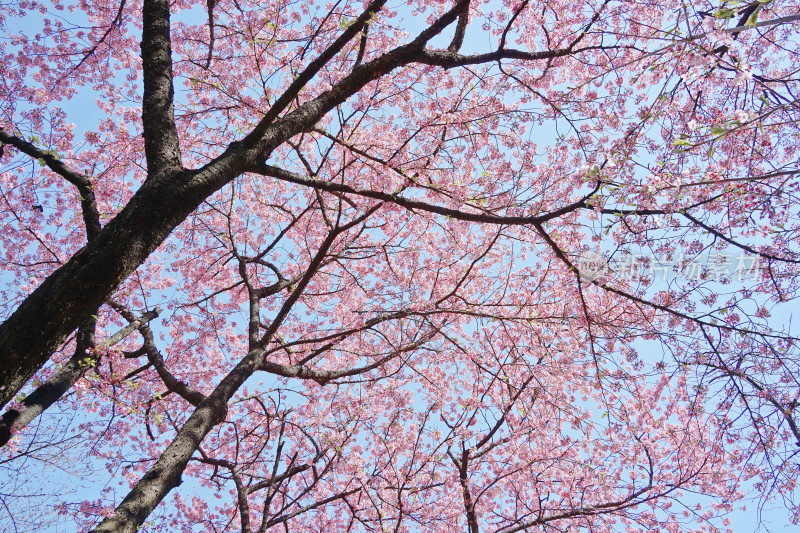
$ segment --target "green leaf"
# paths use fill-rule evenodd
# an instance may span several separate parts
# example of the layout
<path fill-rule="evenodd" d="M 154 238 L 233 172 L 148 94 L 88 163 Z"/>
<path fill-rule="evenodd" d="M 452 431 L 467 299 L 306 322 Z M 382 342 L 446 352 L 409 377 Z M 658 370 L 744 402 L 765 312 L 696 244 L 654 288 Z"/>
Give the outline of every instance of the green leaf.
<path fill-rule="evenodd" d="M 759 5 L 750 16 L 745 24 L 746 27 L 755 27 L 758 21 L 758 17 L 761 10 L 761 6 Z"/>
<path fill-rule="evenodd" d="M 729 19 L 734 17 L 736 13 L 736 10 L 728 8 L 723 8 L 714 13 L 714 18 L 725 19 Z"/>

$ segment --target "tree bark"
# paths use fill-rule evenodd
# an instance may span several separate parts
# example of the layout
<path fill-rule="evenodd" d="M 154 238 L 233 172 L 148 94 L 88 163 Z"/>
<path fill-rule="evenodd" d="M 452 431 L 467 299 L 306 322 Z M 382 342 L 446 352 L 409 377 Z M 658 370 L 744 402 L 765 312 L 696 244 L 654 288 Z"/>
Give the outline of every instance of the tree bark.
<path fill-rule="evenodd" d="M 91 367 L 86 359 L 97 361 L 86 354 L 87 350 L 94 347 L 94 329 L 96 322 L 96 317 L 90 317 L 89 321 L 78 329 L 78 337 L 74 354 L 64 366 L 23 400 L 21 409 L 10 409 L 5 412 L 0 420 L 0 446 L 7 444 L 15 432 L 19 431 L 32 421 L 69 391 L 72 387 Z M 108 339 L 105 345 L 110 347 L 124 339 L 130 332 L 158 316 L 157 312 L 151 311 L 146 313 Z"/>

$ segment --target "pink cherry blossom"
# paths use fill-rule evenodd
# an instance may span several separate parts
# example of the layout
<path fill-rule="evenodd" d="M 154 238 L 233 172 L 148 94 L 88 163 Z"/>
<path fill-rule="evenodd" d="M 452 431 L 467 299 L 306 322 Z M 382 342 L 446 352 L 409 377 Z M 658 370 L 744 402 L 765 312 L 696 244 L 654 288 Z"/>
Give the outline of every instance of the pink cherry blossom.
<path fill-rule="evenodd" d="M 749 3 L 508 1 L 384 2 L 16 0 L 0 6 L 0 264 L 0 380 L 2 461 L 0 523 L 28 531 L 64 525 L 78 531 L 353 531 L 498 532 L 568 530 L 732 531 L 731 512 L 772 500 L 785 502 L 787 521 L 797 521 L 798 335 L 790 314 L 800 283 L 798 144 L 798 2 Z M 94 494 L 83 488 L 92 477 L 103 477 Z"/>

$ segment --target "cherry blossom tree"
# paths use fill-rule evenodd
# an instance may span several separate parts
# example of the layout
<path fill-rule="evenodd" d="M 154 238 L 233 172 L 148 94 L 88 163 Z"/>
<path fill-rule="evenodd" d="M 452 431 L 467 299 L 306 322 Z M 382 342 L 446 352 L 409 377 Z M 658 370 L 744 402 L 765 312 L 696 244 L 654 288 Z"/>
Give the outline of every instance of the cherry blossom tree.
<path fill-rule="evenodd" d="M 4 522 L 21 529 L 12 499 L 25 482 L 21 461 L 56 460 L 68 452 L 89 455 L 126 489 L 72 500 L 59 494 L 53 511 L 82 531 L 497 531 L 711 530 L 729 525 L 728 514 L 748 498 L 781 499 L 795 522 L 800 518 L 796 500 L 800 358 L 790 313 L 799 286 L 798 191 L 800 4 L 792 0 L 596 1 L 295 2 L 280 0 L 126 0 L 87 2 L 19 0 L 1 5 L 0 204 L 2 251 L 0 350 L 1 441 L 5 476 L 21 475 L 2 493 Z"/>

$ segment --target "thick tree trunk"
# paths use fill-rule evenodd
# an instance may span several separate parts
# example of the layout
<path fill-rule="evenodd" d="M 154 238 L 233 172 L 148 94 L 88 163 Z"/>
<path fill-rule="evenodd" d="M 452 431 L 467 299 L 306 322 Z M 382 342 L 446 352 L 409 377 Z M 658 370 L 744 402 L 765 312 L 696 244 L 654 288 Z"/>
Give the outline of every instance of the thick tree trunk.
<path fill-rule="evenodd" d="M 210 430 L 225 419 L 227 412 L 227 402 L 243 382 L 255 372 L 263 361 L 265 352 L 261 350 L 255 350 L 242 360 L 232 372 L 226 377 L 209 397 L 200 404 L 180 430 L 174 439 L 156 462 L 117 507 L 113 515 L 103 520 L 93 531 L 98 532 L 135 533 L 153 510 L 171 490 L 181 484 L 181 476 L 192 455 Z"/>
<path fill-rule="evenodd" d="M 87 355 L 87 350 L 94 348 L 94 330 L 97 318 L 93 316 L 82 326 L 78 330 L 76 349 L 70 360 L 44 383 L 40 385 L 24 399 L 20 409 L 10 409 L 5 412 L 0 420 L 0 446 L 7 444 L 13 435 L 25 427 L 68 392 L 79 379 L 91 368 L 87 363 L 87 356 L 92 360 L 98 360 Z M 105 340 L 104 346 L 110 347 L 121 341 L 137 328 L 158 316 L 158 311 L 149 311 L 141 317 L 137 317 L 133 322 Z"/>
<path fill-rule="evenodd" d="M 171 178 L 145 183 L 121 213 L 101 230 L 96 239 L 78 252 L 64 265 L 46 279 L 0 327 L 0 406 L 5 405 L 49 358 L 70 333 L 98 309 L 109 295 L 158 247 L 175 227 L 188 216 L 211 191 L 187 186 L 195 173 L 184 171 Z M 216 175 L 217 181 L 229 181 L 241 171 L 228 164 L 219 163 L 200 171 Z"/>

